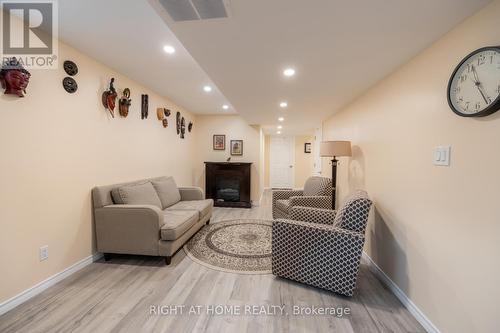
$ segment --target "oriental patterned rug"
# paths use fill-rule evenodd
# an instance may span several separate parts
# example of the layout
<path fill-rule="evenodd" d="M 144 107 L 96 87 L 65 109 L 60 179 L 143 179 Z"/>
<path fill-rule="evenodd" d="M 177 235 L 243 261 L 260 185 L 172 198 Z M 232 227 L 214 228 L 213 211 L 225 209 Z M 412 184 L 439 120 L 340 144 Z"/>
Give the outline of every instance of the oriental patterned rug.
<path fill-rule="evenodd" d="M 210 268 L 222 271 L 243 274 L 271 274 L 271 239 L 272 221 L 252 219 L 242 219 L 240 220 L 234 220 L 218 222 L 204 227 L 184 245 L 184 249 L 187 254 L 192 260 Z"/>

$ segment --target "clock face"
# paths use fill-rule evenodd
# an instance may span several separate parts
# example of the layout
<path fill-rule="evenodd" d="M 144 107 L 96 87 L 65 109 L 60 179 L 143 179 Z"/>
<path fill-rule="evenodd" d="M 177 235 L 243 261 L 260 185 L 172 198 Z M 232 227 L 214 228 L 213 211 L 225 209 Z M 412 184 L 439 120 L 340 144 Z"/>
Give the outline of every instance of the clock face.
<path fill-rule="evenodd" d="M 486 116 L 500 109 L 500 48 L 496 47 L 487 47 L 475 51 L 465 58 L 458 66 L 455 70 L 450 80 L 448 87 L 448 101 L 450 106 L 454 112 L 461 116 L 472 117 Z"/>

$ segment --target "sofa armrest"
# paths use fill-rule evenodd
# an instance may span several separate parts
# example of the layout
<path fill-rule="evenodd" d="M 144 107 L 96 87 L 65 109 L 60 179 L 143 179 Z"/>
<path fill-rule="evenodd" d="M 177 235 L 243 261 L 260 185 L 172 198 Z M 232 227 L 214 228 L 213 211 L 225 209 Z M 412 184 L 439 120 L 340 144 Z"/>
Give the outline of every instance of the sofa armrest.
<path fill-rule="evenodd" d="M 299 206 L 319 208 L 326 209 L 331 209 L 332 207 L 332 197 L 330 196 L 294 196 L 290 198 L 291 207 L 292 206 Z"/>
<path fill-rule="evenodd" d="M 324 209 L 300 206 L 296 206 L 291 208 L 290 215 L 290 220 L 301 221 L 331 225 L 333 225 L 337 211 L 329 209 Z"/>
<path fill-rule="evenodd" d="M 99 252 L 140 254 L 147 255 L 158 255 L 158 244 L 160 237 L 160 229 L 164 222 L 163 212 L 158 207 L 150 205 L 109 205 L 95 210 L 95 218 L 97 245 L 97 249 Z"/>
<path fill-rule="evenodd" d="M 178 187 L 179 191 L 181 195 L 181 201 L 204 200 L 204 194 L 201 188 L 197 187 Z"/>

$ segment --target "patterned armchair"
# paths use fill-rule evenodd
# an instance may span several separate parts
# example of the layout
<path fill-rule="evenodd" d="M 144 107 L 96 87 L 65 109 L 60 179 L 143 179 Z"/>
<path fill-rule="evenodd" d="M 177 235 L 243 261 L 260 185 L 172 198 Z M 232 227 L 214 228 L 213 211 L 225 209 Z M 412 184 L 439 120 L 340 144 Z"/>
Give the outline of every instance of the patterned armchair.
<path fill-rule="evenodd" d="M 290 214 L 290 219 L 279 219 L 273 221 L 272 232 L 272 271 L 274 275 L 301 282 L 348 296 L 352 296 L 355 288 L 365 239 L 364 235 L 372 202 L 364 191 L 358 191 L 350 197 L 339 211 L 302 207 L 292 207 Z"/>
<path fill-rule="evenodd" d="M 331 179 L 323 177 L 314 176 L 309 178 L 306 182 L 303 190 L 295 190 L 285 189 L 272 191 L 272 208 L 273 218 L 288 218 L 292 207 L 296 206 L 313 207 L 318 208 L 331 209 L 332 205 L 331 203 L 332 185 Z"/>

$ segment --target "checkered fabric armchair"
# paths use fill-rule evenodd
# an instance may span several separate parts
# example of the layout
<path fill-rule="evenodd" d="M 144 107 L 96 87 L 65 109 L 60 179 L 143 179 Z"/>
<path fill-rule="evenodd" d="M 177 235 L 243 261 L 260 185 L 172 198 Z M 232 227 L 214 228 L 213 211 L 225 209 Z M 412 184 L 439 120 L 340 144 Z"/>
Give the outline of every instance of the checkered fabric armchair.
<path fill-rule="evenodd" d="M 365 239 L 365 231 L 372 202 L 364 191 L 357 191 L 347 200 L 341 209 L 337 211 L 304 207 L 292 207 L 290 214 L 290 219 L 278 219 L 273 221 L 272 230 L 272 271 L 274 275 L 286 278 L 339 293 L 351 297 L 355 288 Z"/>
<path fill-rule="evenodd" d="M 314 176 L 309 178 L 306 182 L 303 190 L 280 189 L 280 190 L 272 190 L 272 208 L 273 218 L 288 218 L 292 207 L 299 206 L 331 209 L 332 205 L 331 203 L 332 185 L 331 179 L 323 177 Z"/>

